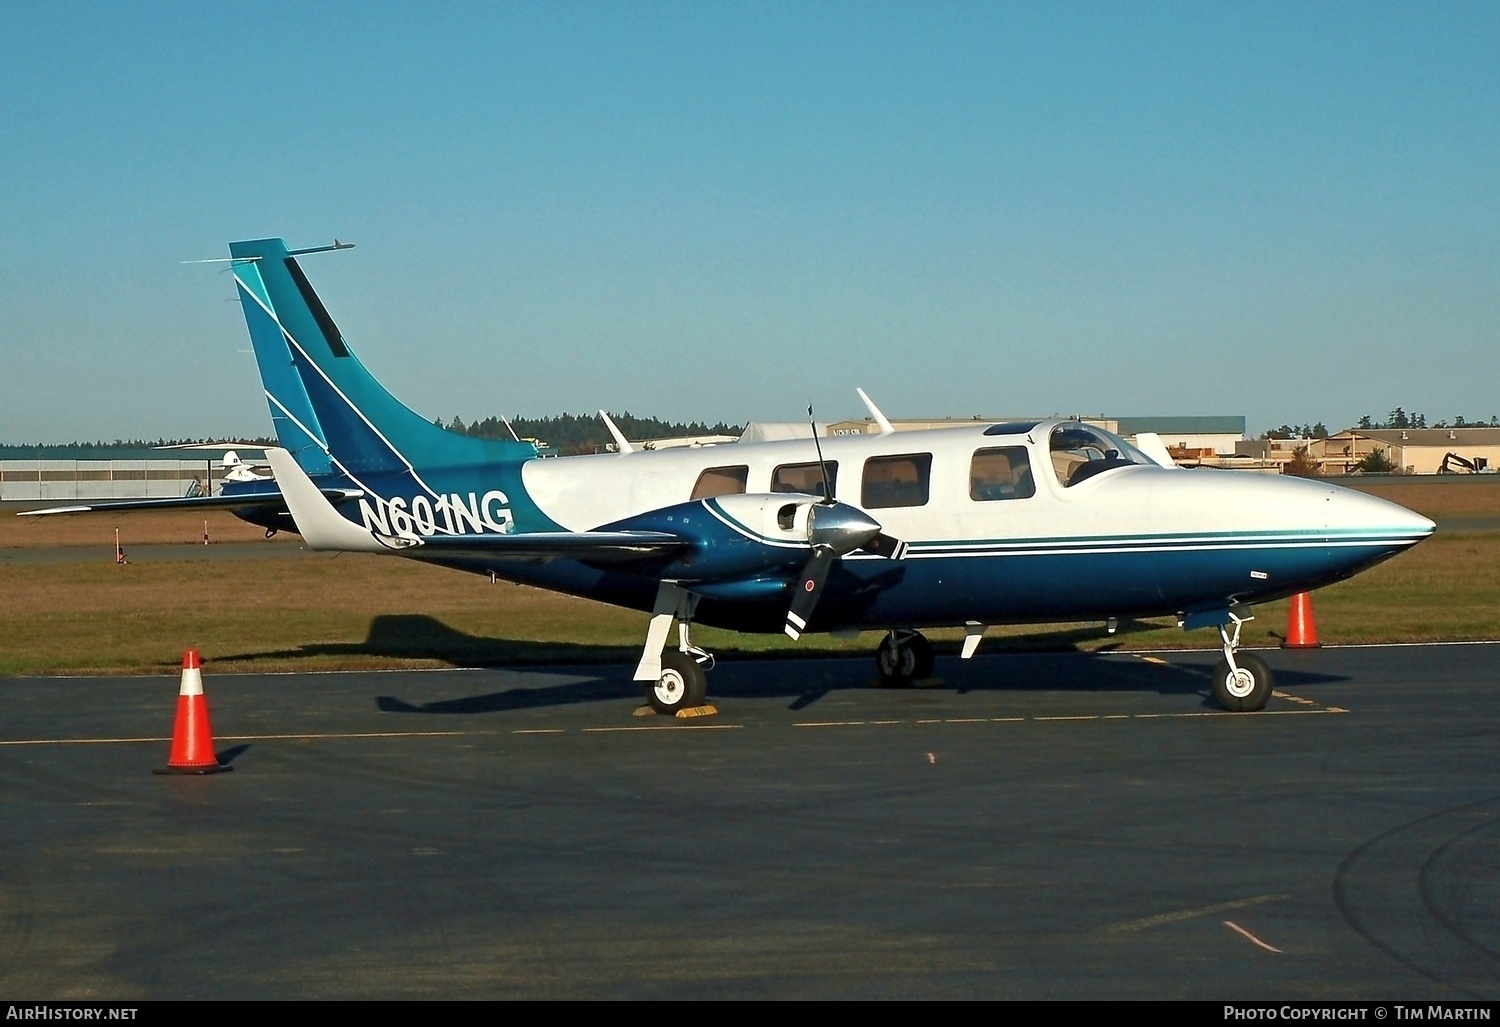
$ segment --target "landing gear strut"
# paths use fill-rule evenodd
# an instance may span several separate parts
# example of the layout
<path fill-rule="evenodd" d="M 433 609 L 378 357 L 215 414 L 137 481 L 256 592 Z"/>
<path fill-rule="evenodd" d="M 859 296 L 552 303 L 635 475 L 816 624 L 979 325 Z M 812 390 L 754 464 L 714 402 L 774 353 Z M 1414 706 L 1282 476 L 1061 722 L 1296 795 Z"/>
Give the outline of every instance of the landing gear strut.
<path fill-rule="evenodd" d="M 714 656 L 691 643 L 690 624 L 699 598 L 671 582 L 662 582 L 659 587 L 643 653 L 633 678 L 646 684 L 647 701 L 658 714 L 675 715 L 678 711 L 704 706 L 706 694 L 706 673 L 714 667 Z M 678 627 L 679 640 L 676 649 L 663 651 L 674 620 Z"/>
<path fill-rule="evenodd" d="M 877 650 L 876 659 L 882 687 L 907 687 L 914 681 L 931 677 L 934 666 L 934 657 L 930 642 L 919 632 L 908 629 L 897 629 L 889 632 L 881 642 Z"/>
<path fill-rule="evenodd" d="M 1272 673 L 1263 660 L 1250 653 L 1238 653 L 1241 626 L 1245 619 L 1231 613 L 1232 633 L 1228 624 L 1220 625 L 1219 630 L 1223 645 L 1224 659 L 1217 664 L 1213 672 L 1212 687 L 1215 700 L 1228 711 L 1235 712 L 1251 712 L 1261 710 L 1269 700 L 1273 685 Z"/>

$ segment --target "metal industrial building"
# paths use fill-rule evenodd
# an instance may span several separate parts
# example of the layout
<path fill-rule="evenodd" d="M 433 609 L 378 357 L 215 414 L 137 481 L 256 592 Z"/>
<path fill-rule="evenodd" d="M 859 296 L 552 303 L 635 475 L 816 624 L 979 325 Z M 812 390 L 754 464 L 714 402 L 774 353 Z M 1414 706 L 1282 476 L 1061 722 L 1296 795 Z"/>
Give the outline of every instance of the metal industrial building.
<path fill-rule="evenodd" d="M 224 453 L 233 451 L 244 461 L 261 462 L 265 456 L 262 448 L 223 445 L 188 449 L 170 448 L 90 446 L 5 447 L 0 450 L 0 501 L 41 502 L 119 499 L 164 498 L 198 494 L 217 487 L 230 471 L 223 464 Z M 17 453 L 38 455 L 20 458 Z M 79 454 L 65 458 L 58 454 Z"/>

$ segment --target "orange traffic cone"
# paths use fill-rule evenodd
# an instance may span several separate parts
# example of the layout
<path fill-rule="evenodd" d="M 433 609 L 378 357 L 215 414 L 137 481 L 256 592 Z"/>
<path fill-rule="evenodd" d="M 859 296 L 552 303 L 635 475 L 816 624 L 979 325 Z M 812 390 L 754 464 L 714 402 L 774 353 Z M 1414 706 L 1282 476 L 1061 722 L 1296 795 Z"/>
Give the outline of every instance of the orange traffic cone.
<path fill-rule="evenodd" d="M 1310 596 L 1305 592 L 1294 595 L 1291 600 L 1287 633 L 1282 648 L 1311 648 L 1320 646 Z"/>
<path fill-rule="evenodd" d="M 203 694 L 200 655 L 196 650 L 189 650 L 184 653 L 179 698 L 170 753 L 166 767 L 154 770 L 158 774 L 186 774 L 203 775 L 233 770 L 232 766 L 220 763 L 215 753 L 206 702 Z"/>

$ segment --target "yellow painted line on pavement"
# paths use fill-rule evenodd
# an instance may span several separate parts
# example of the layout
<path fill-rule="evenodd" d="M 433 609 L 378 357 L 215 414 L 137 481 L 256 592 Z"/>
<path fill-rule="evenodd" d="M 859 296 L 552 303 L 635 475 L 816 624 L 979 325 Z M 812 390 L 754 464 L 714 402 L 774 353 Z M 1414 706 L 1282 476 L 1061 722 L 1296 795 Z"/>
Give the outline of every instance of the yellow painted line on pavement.
<path fill-rule="evenodd" d="M 455 737 L 490 732 L 442 731 L 421 732 L 366 732 L 224 735 L 217 736 L 218 742 L 279 740 L 393 738 L 420 737 Z M 171 736 L 144 737 L 60 738 L 0 740 L 0 746 L 71 745 L 171 742 Z"/>
<path fill-rule="evenodd" d="M 743 724 L 695 724 L 691 726 L 676 724 L 670 725 L 646 726 L 596 727 L 580 729 L 582 733 L 619 733 L 628 732 L 697 731 L 743 729 Z"/>
<path fill-rule="evenodd" d="M 1223 912 L 1246 908 L 1270 902 L 1290 899 L 1290 894 L 1281 893 L 1263 895 L 1166 913 L 1109 926 L 1105 929 L 1112 933 L 1116 932 L 1137 931 Z"/>
<path fill-rule="evenodd" d="M 1275 710 L 1260 710 L 1252 715 L 1258 716 L 1297 715 L 1336 714 L 1349 712 L 1348 710 L 1336 707 L 1327 707 L 1315 709 Z"/>
<path fill-rule="evenodd" d="M 218 735 L 216 742 L 234 742 L 387 739 L 481 737 L 503 735 L 560 735 L 575 730 L 581 733 L 604 733 L 733 730 L 745 729 L 745 724 L 671 723 L 673 724 L 587 727 L 578 729 L 558 728 L 530 728 L 503 730 L 392 731 L 378 732 L 313 732 Z M 825 728 L 878 726 L 1043 722 L 1077 722 L 1102 720 L 1157 719 L 1247 716 L 1226 711 L 1195 711 L 1171 713 L 1107 714 L 957 718 L 943 718 L 793 722 L 793 728 Z M 91 738 L 71 737 L 0 740 L 0 747 L 165 743 L 172 742 L 171 736 L 108 736 Z M 1250 716 L 1349 714 L 1349 709 L 1333 706 L 1320 707 L 1303 699 L 1313 707 L 1284 710 L 1262 710 Z"/>
<path fill-rule="evenodd" d="M 66 738 L 6 740 L 0 741 L 0 746 L 76 745 L 89 744 L 162 742 L 171 742 L 171 737 L 110 737 L 106 738 Z"/>
<path fill-rule="evenodd" d="M 479 734 L 488 734 L 492 732 L 452 731 L 411 731 L 407 732 L 347 732 L 272 734 L 250 735 L 218 735 L 218 741 L 302 740 L 307 739 L 355 739 L 378 738 L 433 737 L 458 737 Z"/>

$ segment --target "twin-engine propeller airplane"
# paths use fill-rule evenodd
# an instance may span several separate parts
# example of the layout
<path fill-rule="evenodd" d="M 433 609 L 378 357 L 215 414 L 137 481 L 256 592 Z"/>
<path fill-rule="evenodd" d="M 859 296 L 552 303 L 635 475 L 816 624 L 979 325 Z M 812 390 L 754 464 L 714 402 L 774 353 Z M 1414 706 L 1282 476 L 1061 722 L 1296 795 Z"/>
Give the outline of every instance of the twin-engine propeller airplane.
<path fill-rule="evenodd" d="M 1066 419 L 981 424 L 899 433 L 871 402 L 879 434 L 642 451 L 540 459 L 532 443 L 477 439 L 445 430 L 404 406 L 383 388 L 354 355 L 295 258 L 348 245 L 289 251 L 280 238 L 232 243 L 230 261 L 280 446 L 267 450 L 275 481 L 230 481 L 210 497 L 82 505 L 51 511 L 178 505 L 227 507 L 254 524 L 299 532 L 310 548 L 387 554 L 570 593 L 652 614 L 635 676 L 662 714 L 701 704 L 713 658 L 690 640 L 694 622 L 751 632 L 887 631 L 876 655 L 881 679 L 896 685 L 931 675 L 933 649 L 918 629 L 962 625 L 969 659 L 988 625 L 1177 616 L 1184 628 L 1218 626 L 1224 654 L 1213 675 L 1213 695 L 1229 711 L 1258 711 L 1271 695 L 1272 675 L 1262 659 L 1239 649 L 1240 628 L 1254 605 L 1342 580 L 1428 537 L 1434 523 L 1399 506 L 1316 480 L 1176 469 L 1157 440 L 1142 440 L 1146 452 L 1097 427 Z"/>

